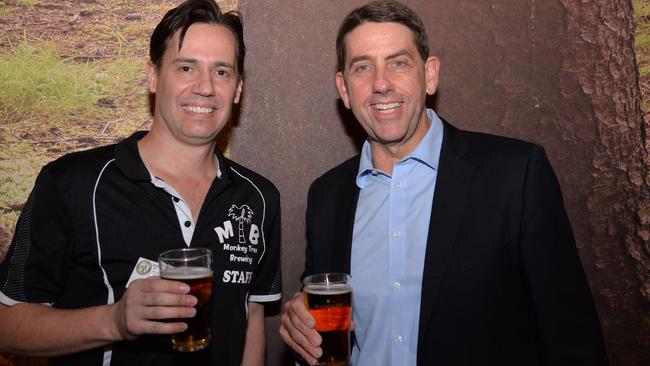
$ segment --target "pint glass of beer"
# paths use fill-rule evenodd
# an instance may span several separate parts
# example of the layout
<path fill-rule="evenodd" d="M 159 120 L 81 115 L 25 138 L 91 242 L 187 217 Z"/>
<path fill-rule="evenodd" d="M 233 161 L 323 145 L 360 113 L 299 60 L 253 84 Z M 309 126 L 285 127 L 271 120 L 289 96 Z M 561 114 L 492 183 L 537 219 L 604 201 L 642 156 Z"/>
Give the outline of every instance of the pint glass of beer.
<path fill-rule="evenodd" d="M 189 327 L 185 331 L 171 335 L 173 349 L 183 352 L 194 352 L 208 347 L 211 341 L 210 328 L 210 302 L 212 290 L 213 273 L 212 268 L 212 252 L 206 248 L 181 248 L 167 251 L 159 255 L 160 276 L 165 279 L 183 282 L 190 286 L 190 294 L 198 299 L 196 306 L 196 315 L 192 318 L 179 320 L 187 323 Z"/>
<path fill-rule="evenodd" d="M 352 290 L 348 283 L 349 275 L 341 273 L 323 273 L 309 276 L 303 280 L 303 291 L 307 308 L 315 319 L 315 327 L 323 339 L 321 346 L 323 353 L 317 365 L 328 366 L 348 366 L 350 357 L 350 331 Z"/>

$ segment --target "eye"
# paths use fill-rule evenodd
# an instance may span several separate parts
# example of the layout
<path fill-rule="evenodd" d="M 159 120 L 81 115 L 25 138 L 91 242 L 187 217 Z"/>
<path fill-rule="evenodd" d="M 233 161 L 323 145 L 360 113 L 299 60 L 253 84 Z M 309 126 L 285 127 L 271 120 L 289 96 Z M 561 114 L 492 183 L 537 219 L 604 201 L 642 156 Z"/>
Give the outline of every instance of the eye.
<path fill-rule="evenodd" d="M 220 68 L 215 70 L 215 74 L 219 77 L 224 78 L 229 78 L 231 75 L 231 71 L 228 69 L 224 69 Z"/>
<path fill-rule="evenodd" d="M 408 64 L 404 61 L 402 60 L 395 60 L 397 61 L 393 62 L 393 67 L 396 69 L 402 69 L 406 67 L 407 65 Z"/>
<path fill-rule="evenodd" d="M 187 72 L 191 71 L 191 67 L 186 65 L 183 65 L 179 67 L 178 70 L 183 72 Z"/>
<path fill-rule="evenodd" d="M 370 65 L 366 64 L 361 64 L 353 67 L 353 72 L 357 73 L 361 73 L 366 72 L 370 70 Z"/>

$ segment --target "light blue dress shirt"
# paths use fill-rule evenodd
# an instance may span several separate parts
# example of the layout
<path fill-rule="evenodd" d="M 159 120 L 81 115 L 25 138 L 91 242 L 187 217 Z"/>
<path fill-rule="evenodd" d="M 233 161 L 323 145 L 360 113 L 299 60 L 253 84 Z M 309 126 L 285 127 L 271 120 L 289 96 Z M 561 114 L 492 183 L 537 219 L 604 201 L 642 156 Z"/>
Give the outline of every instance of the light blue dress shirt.
<path fill-rule="evenodd" d="M 416 365 L 422 276 L 427 242 L 429 223 L 443 135 L 443 124 L 433 110 L 427 108 L 427 114 L 432 123 L 425 136 L 412 153 L 394 165 L 392 176 L 373 167 L 370 145 L 366 140 L 362 149 L 358 176 L 356 182 L 360 189 L 354 225 L 351 260 L 351 285 L 353 289 L 353 319 L 356 325 L 356 344 L 352 350 L 352 366 L 377 366 L 386 365 L 403 366 Z"/>

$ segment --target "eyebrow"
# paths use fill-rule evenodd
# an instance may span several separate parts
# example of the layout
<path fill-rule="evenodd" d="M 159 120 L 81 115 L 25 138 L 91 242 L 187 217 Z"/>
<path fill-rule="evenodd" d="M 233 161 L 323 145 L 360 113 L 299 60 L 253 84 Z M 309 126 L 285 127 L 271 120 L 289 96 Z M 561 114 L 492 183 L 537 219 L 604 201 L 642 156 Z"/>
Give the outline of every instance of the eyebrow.
<path fill-rule="evenodd" d="M 385 56 L 385 60 L 389 60 L 397 58 L 402 56 L 406 56 L 410 58 L 414 58 L 413 57 L 407 50 L 402 49 L 386 57 Z"/>
<path fill-rule="evenodd" d="M 190 58 L 176 58 L 171 62 L 175 64 L 180 63 L 194 64 L 198 64 L 200 62 L 196 59 Z M 221 61 L 217 61 L 212 64 L 213 67 L 226 67 L 231 69 L 235 68 L 233 64 L 227 62 Z"/>
<path fill-rule="evenodd" d="M 396 52 L 385 57 L 384 60 L 391 60 L 402 56 L 406 56 L 410 58 L 414 57 L 406 50 L 403 49 Z M 350 61 L 349 66 L 353 65 L 358 62 L 371 60 L 371 57 L 367 55 L 360 55 L 362 56 L 357 56 L 352 58 Z"/>

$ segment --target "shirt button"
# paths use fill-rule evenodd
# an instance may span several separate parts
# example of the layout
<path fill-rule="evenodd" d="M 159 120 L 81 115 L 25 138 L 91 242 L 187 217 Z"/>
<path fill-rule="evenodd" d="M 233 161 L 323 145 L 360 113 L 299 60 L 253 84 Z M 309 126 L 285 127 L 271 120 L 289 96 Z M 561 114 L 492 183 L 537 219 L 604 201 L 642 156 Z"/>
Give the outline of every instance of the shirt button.
<path fill-rule="evenodd" d="M 188 228 L 191 226 L 191 222 L 189 221 L 185 221 L 184 224 L 185 227 Z"/>
<path fill-rule="evenodd" d="M 399 344 L 403 343 L 403 339 L 402 336 L 398 336 L 396 337 L 395 338 L 395 343 Z"/>
<path fill-rule="evenodd" d="M 397 231 L 393 233 L 393 235 L 395 238 L 399 238 L 401 234 L 399 233 L 401 232 Z"/>
<path fill-rule="evenodd" d="M 173 201 L 176 203 L 177 203 L 181 200 L 177 197 L 173 197 Z"/>
<path fill-rule="evenodd" d="M 392 287 L 395 289 L 400 289 L 401 286 L 400 283 L 396 282 L 394 283 L 393 283 Z"/>
<path fill-rule="evenodd" d="M 395 184 L 395 188 L 399 189 L 400 187 L 401 189 L 401 184 L 402 183 L 398 182 Z"/>

